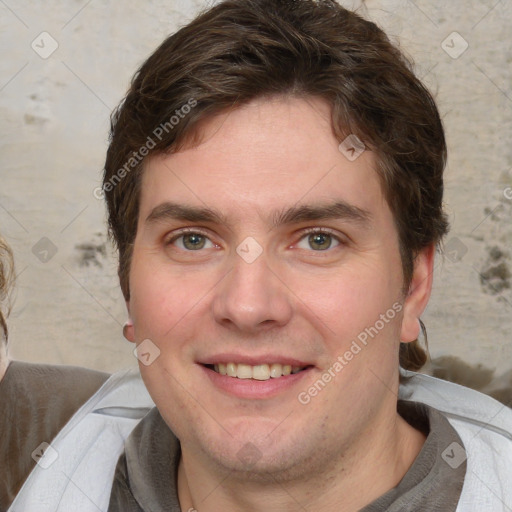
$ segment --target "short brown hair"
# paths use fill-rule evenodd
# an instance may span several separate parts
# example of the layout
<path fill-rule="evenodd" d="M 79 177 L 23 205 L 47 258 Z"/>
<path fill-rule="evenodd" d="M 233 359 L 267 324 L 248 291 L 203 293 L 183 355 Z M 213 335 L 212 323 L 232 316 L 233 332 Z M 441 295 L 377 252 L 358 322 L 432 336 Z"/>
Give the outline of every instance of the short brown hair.
<path fill-rule="evenodd" d="M 442 210 L 443 180 L 446 152 L 443 127 L 432 96 L 414 74 L 410 63 L 375 24 L 342 7 L 333 0 L 225 0 L 202 13 L 187 25 L 166 39 L 136 72 L 126 97 L 111 116 L 111 137 L 106 160 L 103 185 L 108 208 L 110 233 L 119 251 L 119 276 L 124 297 L 129 300 L 129 270 L 138 217 L 140 188 L 144 159 L 140 154 L 153 154 L 179 151 L 196 136 L 199 121 L 227 109 L 240 106 L 258 97 L 281 95 L 324 98 L 332 106 L 332 130 L 340 142 L 349 134 L 354 134 L 375 153 L 383 192 L 392 211 L 398 232 L 404 279 L 404 293 L 408 292 L 412 276 L 414 259 L 420 250 L 440 241 L 449 226 Z M 426 358 L 418 343 L 401 346 L 401 364 L 410 370 L 423 366 Z M 175 123 L 170 122 L 187 105 L 192 101 L 195 105 Z"/>

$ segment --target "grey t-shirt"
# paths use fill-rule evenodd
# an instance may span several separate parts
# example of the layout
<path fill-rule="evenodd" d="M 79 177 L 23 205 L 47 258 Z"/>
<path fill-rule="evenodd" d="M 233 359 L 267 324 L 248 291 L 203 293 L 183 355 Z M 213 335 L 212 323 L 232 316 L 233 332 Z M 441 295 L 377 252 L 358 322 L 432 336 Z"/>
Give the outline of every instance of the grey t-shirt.
<path fill-rule="evenodd" d="M 441 412 L 424 404 L 405 401 L 398 401 L 398 412 L 410 424 L 427 435 L 427 439 L 414 462 L 397 486 L 363 508 L 360 512 L 406 512 L 410 511 L 433 512 L 455 512 L 461 492 L 466 471 L 466 462 L 457 465 L 448 463 L 450 454 L 449 447 L 454 442 L 463 447 L 462 441 L 455 430 Z M 116 468 L 108 512 L 181 512 L 177 491 L 177 471 L 181 453 L 179 442 L 161 417 L 157 409 L 153 409 L 137 426 L 126 441 L 124 453 L 120 457 Z"/>

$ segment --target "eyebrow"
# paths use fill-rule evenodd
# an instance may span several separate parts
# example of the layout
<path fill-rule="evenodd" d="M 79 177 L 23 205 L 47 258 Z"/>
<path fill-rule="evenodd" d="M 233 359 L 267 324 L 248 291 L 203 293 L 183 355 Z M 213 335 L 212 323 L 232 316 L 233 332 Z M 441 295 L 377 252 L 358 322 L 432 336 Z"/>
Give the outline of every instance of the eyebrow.
<path fill-rule="evenodd" d="M 298 223 L 308 221 L 334 219 L 350 221 L 360 224 L 364 227 L 369 225 L 373 215 L 367 210 L 358 207 L 341 200 L 332 203 L 315 205 L 306 205 L 296 206 L 274 214 L 273 222 L 275 227 L 282 224 Z"/>
<path fill-rule="evenodd" d="M 208 208 L 200 208 L 169 202 L 164 202 L 153 209 L 146 219 L 146 223 L 152 223 L 167 220 L 179 220 L 191 222 L 207 222 L 223 224 L 227 224 L 227 220 L 223 215 Z"/>
<path fill-rule="evenodd" d="M 300 205 L 274 212 L 271 216 L 273 227 L 288 224 L 319 220 L 336 219 L 354 222 L 368 228 L 373 215 L 367 210 L 359 208 L 344 201 L 340 200 L 331 203 L 312 205 Z M 227 218 L 221 213 L 206 207 L 198 207 L 169 202 L 164 202 L 154 208 L 146 218 L 146 223 L 153 223 L 168 220 L 178 220 L 190 222 L 205 222 L 229 225 Z"/>

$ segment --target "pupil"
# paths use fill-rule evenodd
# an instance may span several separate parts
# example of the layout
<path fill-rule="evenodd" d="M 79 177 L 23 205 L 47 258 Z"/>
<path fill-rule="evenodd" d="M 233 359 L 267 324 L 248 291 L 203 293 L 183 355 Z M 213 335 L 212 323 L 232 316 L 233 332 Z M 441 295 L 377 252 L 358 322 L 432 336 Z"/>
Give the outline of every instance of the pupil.
<path fill-rule="evenodd" d="M 309 240 L 311 247 L 320 250 L 325 250 L 329 248 L 331 244 L 331 239 L 330 235 L 319 233 L 310 235 Z"/>
<path fill-rule="evenodd" d="M 202 235 L 196 234 L 189 234 L 191 235 L 186 235 L 184 238 L 184 246 L 190 249 L 199 249 L 203 247 L 205 243 L 204 238 Z"/>

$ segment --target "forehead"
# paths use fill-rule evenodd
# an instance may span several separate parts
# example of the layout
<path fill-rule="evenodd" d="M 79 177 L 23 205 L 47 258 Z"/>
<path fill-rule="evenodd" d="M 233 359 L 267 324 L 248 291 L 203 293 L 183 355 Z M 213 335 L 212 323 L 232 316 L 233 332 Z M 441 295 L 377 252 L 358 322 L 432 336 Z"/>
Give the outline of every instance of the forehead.
<path fill-rule="evenodd" d="M 366 211 L 386 208 L 375 166 L 374 154 L 368 149 L 352 162 L 339 148 L 339 142 L 332 131 L 331 108 L 324 100 L 316 98 L 275 97 L 255 100 L 244 106 L 203 120 L 199 127 L 200 143 L 192 147 L 186 147 L 177 153 L 153 156 L 146 161 L 142 182 L 140 216 L 145 218 L 154 207 L 161 203 L 172 201 L 198 207 L 210 207 L 221 210 L 227 216 L 236 217 L 256 213 L 262 216 L 270 211 L 302 205 L 324 203 L 342 200 Z"/>

